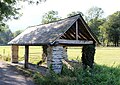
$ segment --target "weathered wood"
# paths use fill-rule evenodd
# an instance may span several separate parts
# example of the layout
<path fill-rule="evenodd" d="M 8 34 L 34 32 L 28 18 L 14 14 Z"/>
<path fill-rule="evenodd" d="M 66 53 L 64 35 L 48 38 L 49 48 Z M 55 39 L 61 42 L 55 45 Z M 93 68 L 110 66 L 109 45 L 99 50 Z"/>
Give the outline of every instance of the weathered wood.
<path fill-rule="evenodd" d="M 24 67 L 27 68 L 28 68 L 28 64 L 29 54 L 29 46 L 27 45 L 25 45 L 25 62 Z"/>
<path fill-rule="evenodd" d="M 87 38 L 81 33 L 79 33 L 80 37 L 83 37 L 81 38 L 87 40 Z"/>
<path fill-rule="evenodd" d="M 78 21 L 76 21 L 76 40 L 78 40 Z"/>
<path fill-rule="evenodd" d="M 71 44 L 75 45 L 79 44 L 77 45 L 86 44 L 93 44 L 93 41 L 88 40 L 90 41 L 84 40 L 71 40 L 59 39 L 60 40 L 55 40 L 60 44 Z"/>
<path fill-rule="evenodd" d="M 11 48 L 12 52 L 11 61 L 13 63 L 18 63 L 18 53 L 19 49 L 18 45 L 12 45 Z"/>
<path fill-rule="evenodd" d="M 64 35 L 70 39 L 73 39 L 69 34 L 65 33 Z"/>

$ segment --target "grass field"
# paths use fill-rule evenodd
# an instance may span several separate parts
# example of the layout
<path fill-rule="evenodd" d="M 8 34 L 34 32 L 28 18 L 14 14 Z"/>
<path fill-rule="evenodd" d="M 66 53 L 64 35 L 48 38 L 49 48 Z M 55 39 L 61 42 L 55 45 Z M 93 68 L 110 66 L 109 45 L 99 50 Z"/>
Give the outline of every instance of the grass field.
<path fill-rule="evenodd" d="M 119 65 L 120 63 L 120 47 L 96 47 L 95 62 L 96 63 L 101 65 L 114 66 Z M 38 62 L 41 58 L 42 50 L 40 46 L 30 46 L 30 51 L 29 55 L 30 55 L 29 61 L 32 63 L 34 63 Z M 81 47 L 69 47 L 68 49 L 68 53 L 69 59 L 76 59 L 78 56 L 79 58 L 80 59 L 82 55 L 81 51 Z M 0 46 L 0 56 L 6 56 L 10 57 L 11 55 L 11 47 L 9 46 Z M 22 60 L 24 60 L 24 46 L 20 46 L 19 49 L 19 58 L 20 62 Z"/>

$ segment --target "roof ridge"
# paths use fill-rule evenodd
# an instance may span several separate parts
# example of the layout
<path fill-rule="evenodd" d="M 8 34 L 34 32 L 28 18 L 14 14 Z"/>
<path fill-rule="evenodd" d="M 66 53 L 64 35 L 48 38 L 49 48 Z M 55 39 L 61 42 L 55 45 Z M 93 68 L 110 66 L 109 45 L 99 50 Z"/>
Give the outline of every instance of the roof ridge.
<path fill-rule="evenodd" d="M 42 23 L 37 25 L 29 26 L 26 28 L 34 27 L 38 26 L 45 25 L 57 22 L 67 19 L 80 15 L 78 16 L 82 16 L 79 14 L 77 14 L 69 17 L 68 17 L 55 21 L 50 22 L 48 23 L 42 24 Z"/>

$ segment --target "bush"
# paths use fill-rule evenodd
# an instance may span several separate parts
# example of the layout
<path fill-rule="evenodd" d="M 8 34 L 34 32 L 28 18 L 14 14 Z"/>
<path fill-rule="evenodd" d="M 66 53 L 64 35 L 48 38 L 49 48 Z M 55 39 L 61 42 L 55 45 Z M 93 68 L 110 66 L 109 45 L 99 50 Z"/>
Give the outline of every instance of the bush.
<path fill-rule="evenodd" d="M 74 70 L 68 69 L 66 65 L 63 65 L 62 73 L 60 74 L 56 74 L 53 72 L 52 72 L 48 75 L 44 75 L 44 76 L 39 73 L 35 73 L 33 77 L 35 82 L 36 82 L 37 85 L 120 85 L 120 66 L 116 67 L 109 67 L 102 65 L 104 66 L 102 66 L 95 64 L 95 66 L 93 71 L 91 74 L 88 70 L 90 69 L 85 70 L 87 71 L 82 70 L 82 68 L 77 66 L 74 66 Z"/>
<path fill-rule="evenodd" d="M 0 59 L 6 61 L 11 61 L 11 60 L 10 56 L 4 56 L 0 55 Z"/>

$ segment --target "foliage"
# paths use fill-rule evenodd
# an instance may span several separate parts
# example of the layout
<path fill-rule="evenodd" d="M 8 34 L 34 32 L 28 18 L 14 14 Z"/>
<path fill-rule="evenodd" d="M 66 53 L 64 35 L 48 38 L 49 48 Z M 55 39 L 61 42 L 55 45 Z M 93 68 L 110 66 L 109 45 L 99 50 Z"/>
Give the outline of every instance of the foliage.
<path fill-rule="evenodd" d="M 52 11 L 48 11 L 48 13 L 45 13 L 42 18 L 42 22 L 43 24 L 55 21 L 60 20 L 60 16 L 59 18 L 58 13 L 57 11 L 50 10 Z"/>
<path fill-rule="evenodd" d="M 17 0 L 0 0 L 0 26 L 4 26 L 5 24 L 3 23 L 9 19 L 15 18 L 14 19 L 18 18 L 19 14 L 19 12 L 18 12 L 20 8 L 15 7 L 16 3 L 17 5 Z M 1 29 L 0 28 L 0 30 L 1 30 Z"/>
<path fill-rule="evenodd" d="M 120 21 L 120 11 L 118 11 L 114 13 L 113 14 L 108 16 L 108 17 L 104 19 L 103 17 L 102 19 L 102 16 L 104 12 L 101 8 L 95 7 L 90 8 L 87 12 L 88 16 L 87 14 L 86 19 L 88 23 L 88 24 L 92 30 L 93 32 L 101 42 L 102 42 L 103 46 L 108 46 L 108 44 L 112 42 L 114 45 L 115 46 L 119 46 L 119 44 L 120 40 L 119 42 L 120 36 L 119 38 L 120 34 L 120 23 L 119 25 Z"/>
<path fill-rule="evenodd" d="M 107 46 L 108 42 L 108 35 L 106 27 L 108 27 L 107 23 L 106 25 L 106 19 L 105 22 L 101 25 L 99 27 L 100 31 L 99 36 L 99 40 L 103 46 Z"/>
<path fill-rule="evenodd" d="M 7 45 L 8 41 L 10 41 L 13 37 L 13 35 L 11 31 L 8 27 L 7 25 L 3 26 L 0 27 L 3 27 L 1 28 L 5 30 L 1 31 L 0 32 L 0 45 Z"/>
<path fill-rule="evenodd" d="M 11 59 L 10 56 L 1 56 L 0 54 L 0 60 L 9 61 L 10 63 Z"/>
<path fill-rule="evenodd" d="M 91 7 L 87 12 L 86 18 L 87 16 L 87 21 L 89 21 L 93 19 L 97 19 L 96 20 L 101 18 L 104 12 L 102 9 L 103 8 L 95 7 Z"/>
<path fill-rule="evenodd" d="M 47 0 L 0 0 L 0 32 L 2 30 L 1 27 L 2 26 L 4 26 L 6 21 L 10 19 L 18 19 L 21 15 L 19 11 L 22 7 L 21 4 L 18 3 L 23 2 L 28 2 L 30 4 L 35 4 L 33 3 L 39 4 L 40 2 L 44 2 Z"/>
<path fill-rule="evenodd" d="M 104 12 L 101 8 L 97 7 L 93 7 L 91 8 L 87 11 L 86 20 L 88 23 L 88 24 L 92 30 L 93 32 L 97 37 L 98 39 L 100 35 L 100 31 L 99 26 L 101 26 L 105 21 L 105 19 L 101 19 Z"/>
<path fill-rule="evenodd" d="M 109 41 L 112 41 L 113 42 L 115 46 L 119 46 L 120 34 L 120 11 L 118 11 L 113 14 L 109 16 L 108 17 L 106 24 L 107 24 L 106 29 L 107 29 L 108 37 Z"/>
<path fill-rule="evenodd" d="M 82 60 L 83 68 L 86 69 L 87 69 L 87 65 L 88 66 L 92 69 L 93 69 L 94 58 L 95 52 L 95 45 L 85 45 L 84 47 L 83 45 L 82 52 Z"/>
<path fill-rule="evenodd" d="M 82 12 L 78 11 L 75 12 L 75 11 L 72 12 L 67 15 L 69 17 L 79 14 L 81 14 L 81 16 L 85 16 L 84 15 Z"/>
<path fill-rule="evenodd" d="M 105 19 L 91 19 L 88 23 L 89 27 L 91 28 L 93 32 L 96 36 L 96 37 L 100 39 L 101 36 L 99 36 L 103 33 L 102 32 L 100 28 L 100 27 L 103 23 L 104 25 Z"/>
<path fill-rule="evenodd" d="M 13 33 L 11 31 L 6 24 L 5 26 L 1 26 L 1 28 L 4 30 L 0 31 L 0 37 L 1 35 L 0 40 L 0 45 L 7 45 L 8 42 L 14 38 L 12 37 L 15 37 L 21 33 L 22 31 L 23 30 L 18 30 Z"/>
<path fill-rule="evenodd" d="M 60 85 L 119 85 L 120 83 L 120 66 L 116 67 L 108 67 L 103 65 L 103 66 L 95 64 L 95 66 L 93 74 L 92 74 L 87 71 L 84 71 L 80 68 L 82 67 L 76 66 L 78 67 L 74 66 L 74 70 L 68 69 L 67 66 L 64 65 L 63 68 L 61 75 L 59 74 L 52 73 L 49 75 L 42 75 L 38 73 L 34 74 L 33 78 L 34 78 L 35 83 L 38 85 L 57 85 L 55 84 Z"/>
<path fill-rule="evenodd" d="M 14 32 L 13 35 L 15 37 L 19 35 L 21 32 L 22 34 L 22 30 L 18 30 Z"/>

